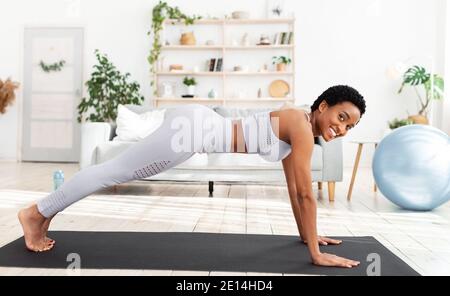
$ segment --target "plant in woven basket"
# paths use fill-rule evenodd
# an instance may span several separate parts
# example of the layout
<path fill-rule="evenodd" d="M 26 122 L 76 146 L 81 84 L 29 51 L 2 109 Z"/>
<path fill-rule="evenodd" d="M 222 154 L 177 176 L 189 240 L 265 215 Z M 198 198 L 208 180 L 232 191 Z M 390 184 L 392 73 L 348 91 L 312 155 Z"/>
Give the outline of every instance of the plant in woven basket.
<path fill-rule="evenodd" d="M 273 64 L 276 65 L 277 71 L 285 71 L 288 64 L 289 65 L 292 61 L 289 57 L 283 56 L 273 56 L 272 61 L 273 59 Z"/>

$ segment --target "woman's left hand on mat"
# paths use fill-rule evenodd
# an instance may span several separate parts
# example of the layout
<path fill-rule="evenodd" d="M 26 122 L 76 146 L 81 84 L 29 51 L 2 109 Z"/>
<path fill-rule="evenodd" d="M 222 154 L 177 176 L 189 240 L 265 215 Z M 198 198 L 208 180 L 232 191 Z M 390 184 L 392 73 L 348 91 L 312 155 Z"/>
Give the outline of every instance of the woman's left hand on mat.
<path fill-rule="evenodd" d="M 337 245 L 343 243 L 341 242 L 343 241 L 330 238 L 323 236 L 318 236 L 318 244 L 321 245 Z M 307 241 L 302 239 L 303 243 L 307 244 Z"/>

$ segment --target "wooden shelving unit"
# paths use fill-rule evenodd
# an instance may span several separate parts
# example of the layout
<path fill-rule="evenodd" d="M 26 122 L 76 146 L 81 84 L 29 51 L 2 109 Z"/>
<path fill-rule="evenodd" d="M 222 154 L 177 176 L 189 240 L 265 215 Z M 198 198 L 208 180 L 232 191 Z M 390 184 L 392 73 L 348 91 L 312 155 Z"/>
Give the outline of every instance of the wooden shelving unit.
<path fill-rule="evenodd" d="M 261 45 L 239 46 L 226 44 L 218 45 L 197 45 L 193 46 L 175 45 L 162 46 L 161 51 L 182 51 L 186 52 L 193 51 L 213 51 L 221 54 L 224 62 L 228 52 L 242 51 L 248 53 L 250 51 L 273 51 L 275 56 L 278 50 L 288 50 L 292 61 L 291 67 L 292 71 L 286 72 L 267 71 L 263 72 L 232 72 L 228 71 L 216 72 L 209 72 L 175 71 L 171 72 L 165 71 L 159 71 L 155 73 L 154 81 L 159 85 L 160 77 L 181 76 L 194 76 L 215 77 L 221 80 L 223 94 L 227 86 L 227 79 L 231 77 L 240 77 L 244 78 L 253 77 L 277 77 L 281 76 L 289 78 L 290 92 L 291 96 L 293 97 L 295 93 L 295 37 L 291 45 Z M 227 26 L 246 25 L 260 25 L 285 24 L 288 28 L 285 30 L 291 32 L 295 35 L 295 19 L 249 19 L 245 20 L 223 19 L 203 19 L 195 22 L 195 25 L 212 25 L 219 26 L 222 36 L 221 40 L 225 43 L 225 34 Z M 294 102 L 294 98 L 249 98 L 242 99 L 238 98 L 228 98 L 222 94 L 222 98 L 217 98 L 213 99 L 207 98 L 165 98 L 157 97 L 153 100 L 155 107 L 162 103 L 186 103 L 191 102 L 213 104 L 221 104 L 245 102 L 245 103 L 258 102 L 276 103 L 277 102 Z M 166 20 L 162 31 L 162 35 L 168 26 L 184 25 L 184 23 L 172 20 Z"/>

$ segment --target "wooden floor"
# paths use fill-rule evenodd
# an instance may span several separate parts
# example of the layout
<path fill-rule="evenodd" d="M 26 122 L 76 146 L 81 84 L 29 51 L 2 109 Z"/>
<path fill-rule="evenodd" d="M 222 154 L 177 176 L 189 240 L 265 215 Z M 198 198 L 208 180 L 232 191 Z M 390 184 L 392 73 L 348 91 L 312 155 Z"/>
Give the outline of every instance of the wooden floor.
<path fill-rule="evenodd" d="M 132 182 L 101 191 L 73 205 L 54 219 L 51 230 L 142 231 L 178 231 L 298 235 L 289 202 L 287 191 L 283 186 L 241 185 L 215 184 L 214 198 L 208 198 L 208 185 L 203 184 Z M 361 169 L 358 173 L 351 202 L 347 202 L 346 198 L 351 172 L 350 168 L 344 171 L 344 181 L 336 184 L 336 201 L 329 204 L 325 185 L 324 192 L 317 191 L 317 183 L 313 187 L 318 199 L 318 229 L 320 234 L 342 236 L 372 235 L 422 275 L 450 275 L 450 203 L 446 204 L 431 212 L 410 212 L 401 210 L 393 205 L 380 194 L 372 192 L 373 182 L 370 169 Z M 78 169 L 77 164 L 26 163 L 0 162 L 0 247 L 22 236 L 21 229 L 16 217 L 18 209 L 43 196 L 52 190 L 52 172 L 57 169 L 63 169 L 67 181 Z M 214 271 L 144 270 L 86 270 L 81 271 L 81 275 L 260 275 L 257 273 L 227 273 Z M 0 266 L 0 275 L 65 275 L 67 270 L 55 269 L 5 268 Z"/>

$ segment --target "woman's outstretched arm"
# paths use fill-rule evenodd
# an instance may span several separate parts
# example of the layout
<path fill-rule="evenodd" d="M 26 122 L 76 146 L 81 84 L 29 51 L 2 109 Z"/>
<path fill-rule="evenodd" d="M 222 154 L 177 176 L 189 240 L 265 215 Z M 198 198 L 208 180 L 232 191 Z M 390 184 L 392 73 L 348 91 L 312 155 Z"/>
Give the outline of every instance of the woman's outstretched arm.
<path fill-rule="evenodd" d="M 302 228 L 301 220 L 300 203 L 299 205 L 295 181 L 294 169 L 292 161 L 292 153 L 290 155 L 283 159 L 282 162 L 288 190 L 290 201 L 291 206 L 297 226 L 301 240 L 305 242 L 305 239 Z"/>
<path fill-rule="evenodd" d="M 301 224 L 301 210 L 298 198 L 295 181 L 295 176 L 293 162 L 291 154 L 284 159 L 282 161 L 284 172 L 286 179 L 290 202 L 295 219 L 301 240 L 305 243 L 308 241 L 306 240 L 302 230 L 303 228 Z M 318 241 L 319 245 L 325 245 L 332 244 L 336 245 L 342 243 L 342 241 L 322 236 L 318 235 Z"/>
<path fill-rule="evenodd" d="M 357 266 L 359 262 L 336 256 L 331 254 L 321 253 L 318 245 L 317 224 L 317 208 L 316 201 L 313 195 L 311 173 L 311 160 L 314 144 L 314 138 L 309 123 L 303 119 L 303 116 L 294 116 L 294 120 L 290 125 L 289 134 L 292 150 L 291 154 L 295 183 L 295 189 L 297 193 L 297 199 L 299 206 L 299 217 L 301 228 L 302 239 L 313 243 L 308 243 L 308 247 L 313 263 L 318 265 L 329 266 L 349 267 Z"/>

